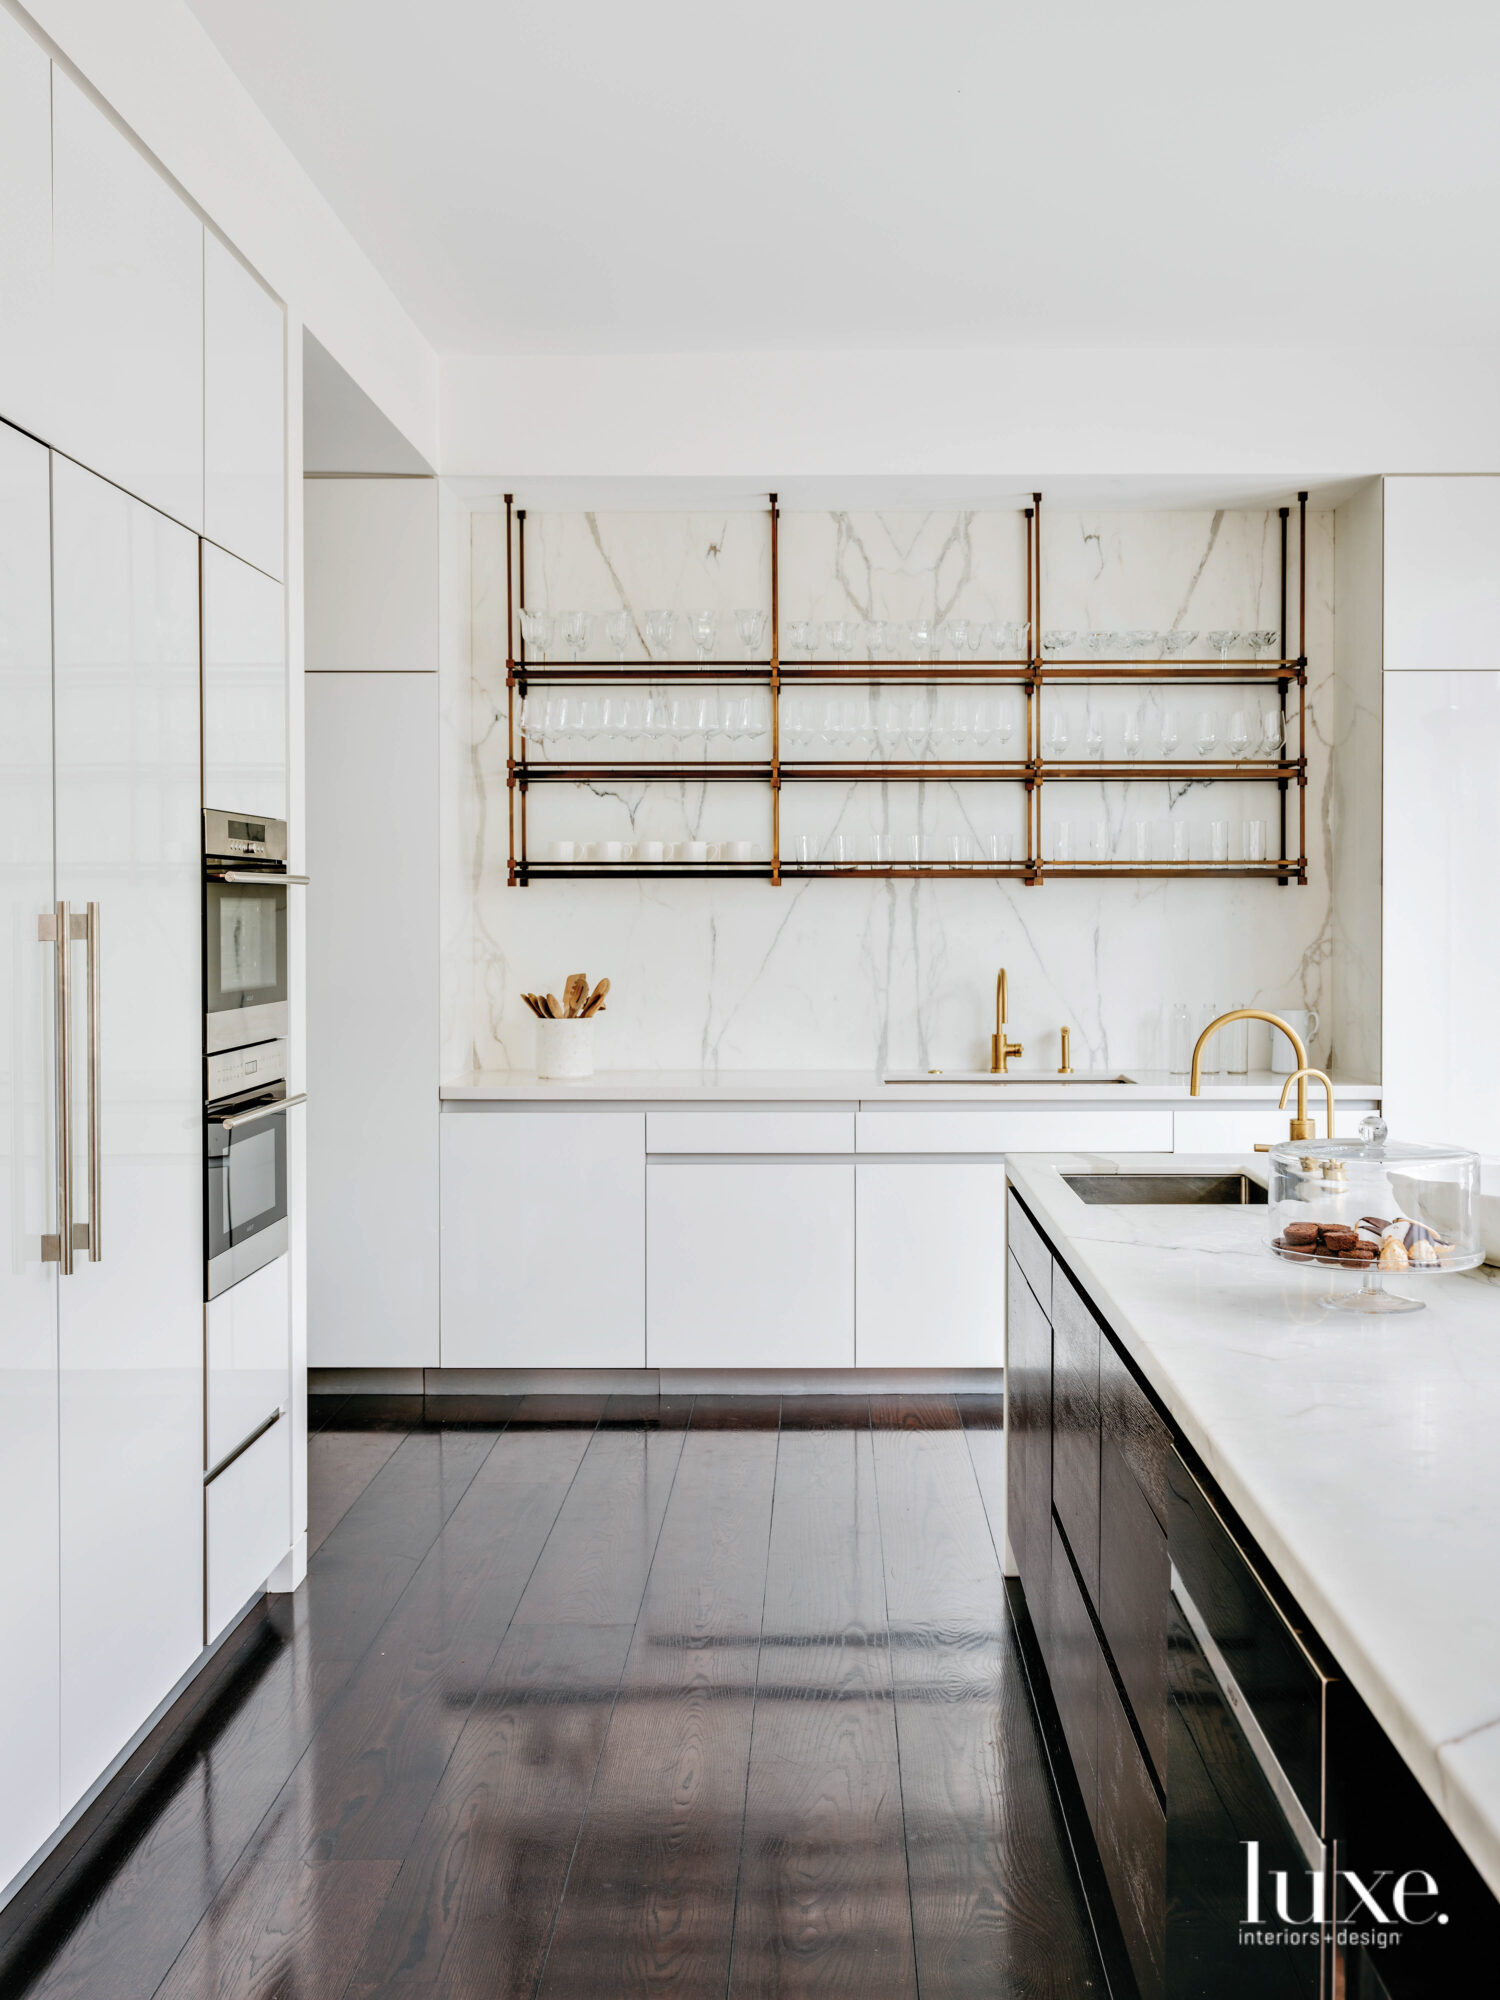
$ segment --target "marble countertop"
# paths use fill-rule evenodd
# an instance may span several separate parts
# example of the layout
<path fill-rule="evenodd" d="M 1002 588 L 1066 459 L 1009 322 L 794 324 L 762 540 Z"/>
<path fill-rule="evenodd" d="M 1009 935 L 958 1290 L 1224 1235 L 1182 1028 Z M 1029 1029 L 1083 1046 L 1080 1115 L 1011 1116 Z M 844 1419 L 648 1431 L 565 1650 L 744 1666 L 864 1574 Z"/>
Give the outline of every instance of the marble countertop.
<path fill-rule="evenodd" d="M 739 1103 L 754 1102 L 872 1103 L 923 1107 L 960 1102 L 993 1104 L 1190 1102 L 1185 1076 L 1125 1066 L 1120 1071 L 1133 1079 L 1127 1084 L 1092 1083 L 1084 1077 L 1070 1082 L 1045 1072 L 1014 1071 L 1006 1083 L 957 1080 L 887 1084 L 879 1072 L 862 1070 L 600 1071 L 583 1082 L 555 1082 L 521 1071 L 471 1073 L 441 1084 L 441 1100 L 599 1101 Z M 1203 1079 L 1201 1102 L 1215 1105 L 1276 1103 L 1285 1078 L 1265 1071 Z M 1334 1078 L 1336 1094 L 1357 1102 L 1380 1098 L 1380 1085 Z M 1321 1088 L 1309 1085 L 1315 1108 L 1322 1103 Z"/>
<path fill-rule="evenodd" d="M 1265 1209 L 1087 1206 L 1060 1178 L 1066 1170 L 1243 1171 L 1246 1159 L 1220 1156 L 1091 1156 L 1033 1153 L 1008 1157 L 1009 1178 L 1232 1503 L 1336 1659 L 1495 1890 L 1500 1895 L 1500 1598 L 1494 1588 L 1500 1537 L 1500 1269 L 1390 1282 L 1427 1302 L 1426 1312 L 1372 1319 L 1324 1313 L 1316 1302 L 1340 1278 L 1277 1261 L 1267 1250 Z"/>

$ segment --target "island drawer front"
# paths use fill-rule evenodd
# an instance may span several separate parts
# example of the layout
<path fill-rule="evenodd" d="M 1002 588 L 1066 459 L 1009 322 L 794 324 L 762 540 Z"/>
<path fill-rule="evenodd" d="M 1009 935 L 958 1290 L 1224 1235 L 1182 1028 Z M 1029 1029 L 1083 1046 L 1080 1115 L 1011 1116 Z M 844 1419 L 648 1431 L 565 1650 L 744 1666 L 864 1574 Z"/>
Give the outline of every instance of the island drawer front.
<path fill-rule="evenodd" d="M 1102 1434 L 1106 1449 L 1112 1444 L 1135 1478 L 1163 1530 L 1168 1518 L 1168 1462 L 1171 1441 L 1167 1427 L 1106 1333 L 1101 1343 L 1099 1386 Z"/>
<path fill-rule="evenodd" d="M 1000 1154 L 1010 1151 L 1169 1152 L 1173 1149 L 1173 1113 L 1169 1110 L 1095 1110 L 1035 1105 L 1030 1107 L 929 1110 L 861 1110 L 856 1119 L 856 1147 L 863 1152 L 978 1152 Z"/>
<path fill-rule="evenodd" d="M 1091 1823 L 1096 1819 L 1098 1800 L 1097 1784 L 1099 1679 L 1107 1674 L 1090 1617 L 1061 1533 L 1054 1518 L 1051 1528 L 1050 1586 L 1047 1631 L 1044 1652 L 1050 1685 L 1077 1779 Z"/>
<path fill-rule="evenodd" d="M 1047 1621 L 1051 1544 L 1052 1422 L 1052 1329 L 1014 1255 L 1008 1258 L 1006 1396 L 1007 1533 L 1031 1616 L 1040 1638 Z"/>
<path fill-rule="evenodd" d="M 1323 1788 L 1327 1688 L 1331 1678 L 1315 1660 L 1266 1588 L 1207 1496 L 1174 1449 L 1169 1460 L 1170 1492 L 1169 1543 L 1176 1591 L 1187 1593 L 1193 1618 L 1206 1629 L 1238 1685 L 1242 1697 L 1314 1828 L 1326 1837 Z"/>
<path fill-rule="evenodd" d="M 1167 1828 L 1165 1815 L 1110 1674 L 1101 1666 L 1098 1675 L 1098 1730 L 1096 1772 L 1096 1806 L 1092 1819 L 1104 1872 L 1142 2000 L 1162 2000 L 1165 1993 Z"/>
<path fill-rule="evenodd" d="M 854 1111 L 828 1110 L 793 1111 L 748 1109 L 731 1111 L 715 1109 L 702 1111 L 651 1111 L 646 1113 L 646 1150 L 648 1154 L 849 1154 L 854 1148 Z"/>
<path fill-rule="evenodd" d="M 1052 1296 L 1054 1449 L 1053 1456 L 1053 1503 L 1091 1599 L 1097 1604 L 1099 1574 L 1100 1466 L 1099 1357 L 1101 1337 L 1098 1323 L 1060 1265 L 1054 1265 Z"/>
<path fill-rule="evenodd" d="M 1026 1211 L 1013 1192 L 1009 1192 L 1007 1209 L 1009 1245 L 1044 1312 L 1050 1317 L 1053 1261 L 1051 1253 Z"/>
<path fill-rule="evenodd" d="M 1096 1604 L 1100 1625 L 1159 1782 L 1165 1787 L 1168 1697 L 1167 1634 L 1172 1570 L 1165 1533 L 1125 1460 L 1106 1433 L 1101 1446 L 1100 1543 L 1099 1586 Z"/>

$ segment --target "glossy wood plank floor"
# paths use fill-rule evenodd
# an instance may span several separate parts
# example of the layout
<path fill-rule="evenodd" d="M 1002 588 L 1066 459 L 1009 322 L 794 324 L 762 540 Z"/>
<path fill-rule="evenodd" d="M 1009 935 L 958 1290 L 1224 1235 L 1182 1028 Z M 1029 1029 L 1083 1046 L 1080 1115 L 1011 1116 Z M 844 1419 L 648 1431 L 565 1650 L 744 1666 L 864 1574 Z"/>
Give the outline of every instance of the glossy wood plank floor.
<path fill-rule="evenodd" d="M 361 1398 L 315 1400 L 309 1471 L 313 1552 L 306 1588 L 275 1605 L 183 1744 L 134 1789 L 0 1962 L 0 1992 L 54 2000 L 502 2000 L 605 2000 L 638 1995 L 955 2000 L 1103 1994 L 1104 1988 L 1011 1626 L 995 1547 L 1004 1467 L 999 1408 L 991 1399 L 578 1398 L 480 1400 Z"/>

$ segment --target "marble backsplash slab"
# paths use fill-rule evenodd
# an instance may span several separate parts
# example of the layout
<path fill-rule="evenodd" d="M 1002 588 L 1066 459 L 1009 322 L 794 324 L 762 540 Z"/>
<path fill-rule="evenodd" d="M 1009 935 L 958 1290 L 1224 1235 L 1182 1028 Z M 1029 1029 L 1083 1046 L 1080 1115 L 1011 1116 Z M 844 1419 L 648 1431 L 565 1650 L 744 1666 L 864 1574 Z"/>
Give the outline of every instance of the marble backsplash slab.
<path fill-rule="evenodd" d="M 553 987 L 574 968 L 613 980 L 597 1054 L 606 1067 L 968 1067 L 985 1060 L 997 967 L 1010 968 L 1013 1030 L 1028 1048 L 1023 1067 L 1056 1068 L 1059 1027 L 1073 1028 L 1075 1065 L 1102 1068 L 1164 1062 L 1163 1003 L 1315 1007 L 1330 1015 L 1332 789 L 1324 717 L 1332 713 L 1334 515 L 1308 517 L 1309 887 L 1250 880 L 992 881 L 558 882 L 506 887 L 504 515 L 479 509 L 468 517 L 472 609 L 467 661 L 456 648 L 444 692 L 445 871 L 444 1072 L 532 1067 L 532 1027 L 520 991 Z M 1257 629 L 1277 623 L 1279 526 L 1274 512 L 1064 514 L 1048 512 L 1043 545 L 1042 624 L 1067 629 Z M 797 617 L 1013 619 L 1025 615 L 1024 531 L 1017 515 L 782 515 L 782 641 Z M 529 515 L 526 570 L 531 605 L 635 612 L 631 657 L 647 657 L 637 615 L 654 607 L 733 609 L 768 601 L 769 549 L 763 516 Z M 708 786 L 689 777 L 679 786 L 532 789 L 532 853 L 548 838 L 767 838 L 769 806 L 764 786 Z M 840 829 L 854 852 L 874 831 L 920 828 L 938 852 L 953 832 L 1021 831 L 1018 787 L 829 785 L 784 794 L 784 853 L 805 830 L 815 852 Z M 1077 851 L 1100 819 L 1124 852 L 1137 822 L 1189 821 L 1198 852 L 1215 817 L 1228 819 L 1237 851 L 1242 818 L 1264 818 L 1275 850 L 1275 787 L 1204 786 L 1186 764 L 1180 786 L 1054 786 L 1043 808 L 1049 842 L 1059 814 L 1070 819 Z M 1095 704 L 1113 734 L 1131 697 L 1070 691 L 1063 700 L 1080 735 Z M 1203 690 L 1172 691 L 1186 738 Z M 1328 1053 L 1327 1028 L 1314 1037 L 1314 1060 Z M 1140 703 L 1149 735 L 1156 696 Z M 1232 697 L 1209 697 L 1226 720 Z"/>

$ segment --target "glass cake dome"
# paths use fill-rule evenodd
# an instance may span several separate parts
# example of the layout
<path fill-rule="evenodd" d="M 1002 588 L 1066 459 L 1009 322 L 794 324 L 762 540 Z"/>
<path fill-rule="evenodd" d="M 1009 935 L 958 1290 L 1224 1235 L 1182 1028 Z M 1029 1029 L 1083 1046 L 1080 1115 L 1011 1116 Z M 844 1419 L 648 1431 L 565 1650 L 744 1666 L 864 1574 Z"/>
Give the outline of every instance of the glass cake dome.
<path fill-rule="evenodd" d="M 1272 1251 L 1284 1260 L 1323 1267 L 1352 1281 L 1335 1287 L 1322 1301 L 1328 1309 L 1362 1313 L 1410 1312 L 1422 1309 L 1425 1301 L 1385 1290 L 1385 1280 L 1394 1276 L 1403 1282 L 1476 1268 L 1484 1259 L 1479 1219 L 1479 1162 L 1477 1154 L 1460 1148 L 1389 1141 L 1385 1122 L 1374 1116 L 1364 1119 L 1358 1140 L 1288 1141 L 1271 1148 L 1268 1193 Z"/>

